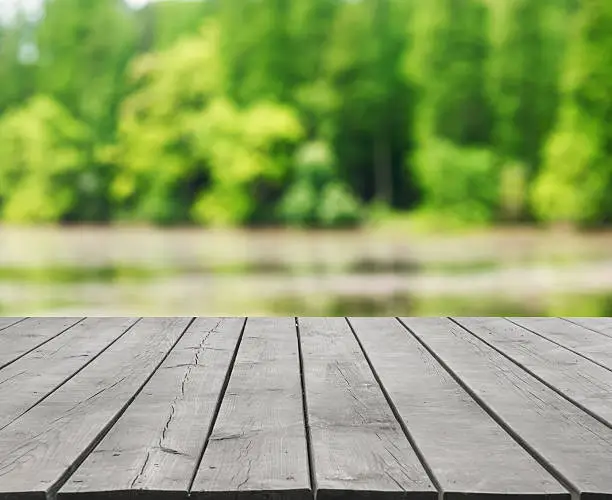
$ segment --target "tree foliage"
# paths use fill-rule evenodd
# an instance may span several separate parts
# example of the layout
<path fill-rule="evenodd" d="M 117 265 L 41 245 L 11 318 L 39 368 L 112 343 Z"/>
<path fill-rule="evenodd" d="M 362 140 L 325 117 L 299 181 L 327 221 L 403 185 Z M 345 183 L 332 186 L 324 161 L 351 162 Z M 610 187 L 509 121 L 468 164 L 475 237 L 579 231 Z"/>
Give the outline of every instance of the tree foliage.
<path fill-rule="evenodd" d="M 310 226 L 315 225 L 327 227 L 353 225 L 360 219 L 360 210 L 359 203 L 348 186 L 337 177 L 336 161 L 329 145 L 322 141 L 311 141 L 297 151 L 295 163 L 296 165 L 294 181 L 288 189 L 280 206 L 281 215 L 289 224 L 301 226 Z"/>
<path fill-rule="evenodd" d="M 563 99 L 556 127 L 546 146 L 543 168 L 533 190 L 533 200 L 536 212 L 543 220 L 592 224 L 609 221 L 612 215 L 612 112 L 612 75 L 612 4 L 598 0 L 584 0 L 580 5 L 575 32 L 571 41 L 562 82 Z"/>
<path fill-rule="evenodd" d="M 86 169 L 89 160 L 85 146 L 90 139 L 84 124 L 76 120 L 66 109 L 47 97 L 37 96 L 29 101 L 24 107 L 5 114 L 0 121 L 0 209 L 3 219 L 9 222 L 37 222 L 42 223 L 63 221 L 75 209 L 78 196 L 85 190 L 90 179 Z"/>
<path fill-rule="evenodd" d="M 113 193 L 136 218 L 164 223 L 194 221 L 210 224 L 247 223 L 256 211 L 258 198 L 251 190 L 264 181 L 279 182 L 288 167 L 286 147 L 300 138 L 302 127 L 291 109 L 281 104 L 263 101 L 241 109 L 223 95 L 224 75 L 219 53 L 219 29 L 214 23 L 208 23 L 197 37 L 184 39 L 167 51 L 147 55 L 139 59 L 132 70 L 138 89 L 125 101 L 120 119 L 118 145 L 109 151 L 120 168 L 113 187 Z"/>
<path fill-rule="evenodd" d="M 610 222 L 612 215 L 611 118 L 612 8 L 605 0 L 290 0 L 162 0 L 134 10 L 123 0 L 43 0 L 43 11 L 28 11 L 23 3 L 13 17 L 0 17 L 0 218 L 12 222 L 134 220 L 164 224 L 234 225 L 279 223 L 306 226 L 357 225 L 370 210 L 419 209 L 466 223 L 530 220 L 594 224 Z"/>

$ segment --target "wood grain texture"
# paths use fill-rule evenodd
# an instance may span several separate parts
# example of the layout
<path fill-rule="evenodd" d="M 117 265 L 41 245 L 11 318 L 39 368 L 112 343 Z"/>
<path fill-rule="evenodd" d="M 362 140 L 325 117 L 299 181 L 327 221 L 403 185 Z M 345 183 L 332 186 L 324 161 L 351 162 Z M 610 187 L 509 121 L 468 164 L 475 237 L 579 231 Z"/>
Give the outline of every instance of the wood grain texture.
<path fill-rule="evenodd" d="M 609 337 L 612 337 L 612 318 L 608 317 L 603 317 L 599 318 L 591 317 L 590 318 L 584 317 L 567 317 L 562 319 L 567 321 L 601 333 Z"/>
<path fill-rule="evenodd" d="M 612 338 L 558 318 L 516 318 L 507 318 L 516 324 L 532 331 L 606 368 L 612 370 Z"/>
<path fill-rule="evenodd" d="M 321 500 L 328 498 L 352 498 L 357 494 L 370 495 L 378 499 L 390 498 L 433 499 L 437 493 L 386 400 L 353 334 L 344 318 L 301 318 L 299 323 L 305 386 L 317 498 Z"/>
<path fill-rule="evenodd" d="M 84 318 L 29 318 L 25 320 L 9 326 L 0 333 L 0 369 L 15 361 L 32 350 L 38 347 L 64 332 Z"/>
<path fill-rule="evenodd" d="M 466 392 L 428 352 L 394 318 L 351 318 L 350 321 L 378 376 L 417 447 L 431 470 L 446 498 L 451 499 L 470 497 L 517 499 L 569 498 L 568 492 L 501 428 Z"/>
<path fill-rule="evenodd" d="M 175 496 L 181 498 L 186 496 L 214 417 L 221 391 L 239 340 L 244 322 L 244 318 L 201 318 L 193 323 L 151 379 L 115 425 L 58 493 L 58 499 L 103 497 L 110 498 L 150 498 Z"/>
<path fill-rule="evenodd" d="M 208 443 L 190 494 L 198 498 L 283 498 L 291 499 L 312 498 L 304 419 L 296 326 L 294 318 L 248 318 L 237 357 L 213 432 Z"/>
<path fill-rule="evenodd" d="M 565 396 L 584 410 L 595 416 L 612 427 L 612 372 L 603 368 L 580 356 L 502 318 L 455 318 L 453 319 L 479 338 L 501 352 L 545 383 Z"/>
<path fill-rule="evenodd" d="M 451 321 L 445 318 L 401 318 L 406 326 L 454 373 L 479 401 L 507 427 L 518 439 L 571 486 L 574 491 L 584 497 L 607 498 L 612 495 L 612 430 L 584 412 L 487 345 Z"/>
<path fill-rule="evenodd" d="M 51 395 L 12 424 L 0 431 L 0 499 L 46 498 L 57 491 L 70 474 L 82 461 L 124 410 L 181 336 L 190 322 L 189 318 L 148 318 L 140 321 L 125 335 L 88 366 Z"/>
<path fill-rule="evenodd" d="M 18 317 L 0 317 L 0 335 L 3 330 L 4 330 L 13 325 L 19 322 L 24 320 L 26 318 Z"/>
<path fill-rule="evenodd" d="M 0 430 L 9 424 L 48 395 L 91 361 L 136 322 L 136 319 L 120 318 L 88 318 L 72 327 L 71 335 L 60 335 L 32 351 L 0 372 Z"/>

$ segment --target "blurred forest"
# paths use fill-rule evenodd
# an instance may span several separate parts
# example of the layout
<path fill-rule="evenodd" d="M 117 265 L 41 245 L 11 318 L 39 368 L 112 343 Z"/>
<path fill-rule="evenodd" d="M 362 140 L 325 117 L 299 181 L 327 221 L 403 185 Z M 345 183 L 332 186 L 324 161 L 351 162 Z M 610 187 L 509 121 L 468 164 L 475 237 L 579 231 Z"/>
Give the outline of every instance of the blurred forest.
<path fill-rule="evenodd" d="M 10 223 L 49 223 L 124 221 L 211 226 L 279 224 L 330 227 L 359 224 L 373 215 L 401 211 L 464 224 L 559 223 L 585 227 L 612 222 L 612 0 L 245 0 L 157 1 L 138 9 L 120 0 L 46 0 L 41 7 L 4 9 L 0 29 L 0 220 Z"/>

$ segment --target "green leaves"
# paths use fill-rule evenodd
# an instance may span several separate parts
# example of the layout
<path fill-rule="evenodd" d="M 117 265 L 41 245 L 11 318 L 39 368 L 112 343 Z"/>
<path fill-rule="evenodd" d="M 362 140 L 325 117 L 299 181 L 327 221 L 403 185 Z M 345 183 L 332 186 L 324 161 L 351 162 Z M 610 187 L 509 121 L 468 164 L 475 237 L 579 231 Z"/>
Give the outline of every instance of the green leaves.
<path fill-rule="evenodd" d="M 67 110 L 53 100 L 43 96 L 39 96 L 32 99 L 22 108 L 4 115 L 0 121 L 0 209 L 3 220 L 18 223 L 62 221 L 74 209 L 80 189 L 80 183 L 85 178 L 91 160 L 87 147 L 90 139 L 86 127 L 71 116 Z"/>
<path fill-rule="evenodd" d="M 593 125 L 576 118 L 577 123 L 568 123 L 565 130 L 561 129 L 551 136 L 545 151 L 546 163 L 532 190 L 533 202 L 536 213 L 542 220 L 557 222 L 584 223 L 591 223 L 602 217 L 601 211 L 605 198 L 609 197 L 610 177 L 612 175 L 611 162 L 602 156 L 601 143 L 598 139 L 598 131 L 593 129 Z"/>
<path fill-rule="evenodd" d="M 138 90 L 125 101 L 119 126 L 119 142 L 112 152 L 120 167 L 113 186 L 114 196 L 138 217 L 159 222 L 192 221 L 208 225 L 233 225 L 249 222 L 261 202 L 251 190 L 259 183 L 280 183 L 288 170 L 287 149 L 302 137 L 300 120 L 290 107 L 273 102 L 261 101 L 242 107 L 224 96 L 224 72 L 220 57 L 218 25 L 209 21 L 197 36 L 183 39 L 166 51 L 145 55 L 134 63 L 133 70 Z"/>
<path fill-rule="evenodd" d="M 426 208 L 439 214 L 448 216 L 466 222 L 478 223 L 489 222 L 495 219 L 499 202 L 499 164 L 491 151 L 479 148 L 470 148 L 458 146 L 447 140 L 438 139 L 430 141 L 420 149 L 415 159 L 415 166 L 420 183 L 426 195 Z"/>
<path fill-rule="evenodd" d="M 44 17 L 21 16 L 0 25 L 0 219 L 19 222 L 48 221 L 134 220 L 164 224 L 234 225 L 261 223 L 331 226 L 359 223 L 365 207 L 385 206 L 390 210 L 417 208 L 469 223 L 536 220 L 593 224 L 612 221 L 612 3 L 601 0 L 359 0 L 226 0 L 155 2 L 140 10 L 130 9 L 123 0 L 44 0 Z"/>
<path fill-rule="evenodd" d="M 128 97 L 122 105 L 116 144 L 107 149 L 107 154 L 118 167 L 111 188 L 112 196 L 123 211 L 133 218 L 162 223 L 168 223 L 188 220 L 192 204 L 205 179 L 201 149 L 195 140 L 194 123 L 220 92 L 223 76 L 218 55 L 219 32 L 215 23 L 208 23 L 196 37 L 184 39 L 166 51 L 143 55 L 132 64 L 132 74 L 137 90 Z"/>
<path fill-rule="evenodd" d="M 488 94 L 492 102 L 495 117 L 492 142 L 498 154 L 512 161 L 523 162 L 527 167 L 527 174 L 532 177 L 539 164 L 542 146 L 550 132 L 558 105 L 558 78 L 567 29 L 568 10 L 557 0 L 543 0 L 536 2 L 529 0 L 511 0 L 502 2 L 493 2 L 491 10 L 492 18 L 490 33 L 492 51 L 488 66 Z M 565 23 L 559 23 L 554 19 L 565 16 Z"/>
<path fill-rule="evenodd" d="M 542 220 L 554 222 L 567 222 L 588 225 L 610 221 L 612 217 L 612 120 L 612 29 L 612 4 L 595 0 L 585 0 L 580 5 L 562 82 L 563 98 L 558 122 L 545 148 L 543 168 L 532 190 L 533 204 L 537 214 Z"/>
<path fill-rule="evenodd" d="M 281 217 L 289 224 L 299 226 L 311 226 L 315 225 L 327 227 L 353 225 L 359 222 L 362 217 L 360 203 L 345 184 L 338 179 L 335 164 L 335 158 L 328 144 L 322 141 L 313 141 L 302 146 L 296 153 L 294 182 L 287 191 L 279 207 Z"/>
<path fill-rule="evenodd" d="M 34 29 L 39 55 L 36 72 L 37 91 L 51 96 L 67 108 L 78 118 L 87 122 L 95 135 L 96 141 L 107 142 L 113 136 L 115 125 L 115 113 L 125 91 L 124 71 L 130 58 L 135 53 L 137 37 L 136 26 L 123 0 L 84 1 L 80 0 L 45 0 L 44 5 L 44 15 Z"/>
<path fill-rule="evenodd" d="M 224 225 L 248 222 L 258 206 L 258 201 L 251 189 L 255 184 L 263 182 L 281 182 L 289 166 L 286 158 L 283 158 L 282 150 L 298 141 L 302 134 L 301 124 L 290 108 L 278 104 L 261 102 L 241 111 L 227 99 L 219 99 L 212 102 L 192 123 L 193 138 L 197 150 L 208 166 L 211 186 L 197 200 L 192 212 L 194 219 L 205 224 Z"/>
<path fill-rule="evenodd" d="M 337 181 L 329 183 L 325 186 L 321 194 L 321 199 L 319 208 L 317 212 L 318 218 L 321 224 L 327 227 L 352 226 L 358 223 L 362 217 L 360 205 L 358 201 L 345 185 Z"/>

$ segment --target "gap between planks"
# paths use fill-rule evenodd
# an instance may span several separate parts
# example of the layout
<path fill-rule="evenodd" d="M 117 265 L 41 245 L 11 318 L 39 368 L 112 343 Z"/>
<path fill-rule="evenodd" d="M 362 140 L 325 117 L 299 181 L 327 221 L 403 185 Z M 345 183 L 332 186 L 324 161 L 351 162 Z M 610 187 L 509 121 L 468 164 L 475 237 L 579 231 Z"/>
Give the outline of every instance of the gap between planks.
<path fill-rule="evenodd" d="M 104 438 L 133 402 L 146 386 L 149 381 L 168 357 L 174 348 L 183 337 L 187 331 L 194 322 L 196 318 L 192 317 L 182 331 L 165 355 L 161 357 L 158 363 L 145 380 L 132 396 L 112 419 L 108 423 L 96 437 L 77 458 L 70 468 L 59 478 L 55 487 L 49 490 L 46 496 L 48 500 L 57 500 L 57 493 L 62 486 L 67 482 L 70 477 Z"/>
<path fill-rule="evenodd" d="M 242 341 L 248 320 L 248 317 L 245 317 L 241 329 L 229 366 L 215 407 L 209 428 L 200 453 L 189 482 L 188 491 L 188 496 L 190 496 L 197 474 L 202 462 L 217 420 L 227 389 L 235 363 Z"/>
<path fill-rule="evenodd" d="M 575 399 L 559 388 L 536 373 L 525 364 L 518 361 L 513 357 L 486 340 L 483 336 L 475 333 L 467 326 L 463 324 L 453 317 L 449 317 L 448 319 L 464 330 L 513 363 L 563 398 L 606 426 L 612 429 L 612 420 L 608 420 Z M 603 368 L 587 359 L 581 357 L 570 350 L 564 348 L 553 342 L 550 342 L 560 349 L 563 349 L 585 361 L 585 363 L 590 364 L 595 368 Z M 515 327 L 532 333 L 530 330 L 520 327 L 514 323 L 510 322 Z M 537 336 L 546 342 L 550 340 Z"/>
<path fill-rule="evenodd" d="M 3 422 L 0 418 L 0 431 L 7 427 L 40 404 L 76 376 L 99 357 L 114 344 L 118 341 L 140 322 L 142 318 L 137 318 L 118 335 L 85 362 L 72 373 L 67 373 L 66 377 L 54 386 L 50 388 L 47 392 L 43 391 L 43 395 L 21 411 L 20 413 L 11 417 L 9 421 Z M 52 339 L 33 350 L 28 354 L 18 360 L 14 364 L 8 365 L 12 368 L 17 366 L 27 359 L 29 355 L 36 354 L 39 349 L 52 343 L 61 336 L 58 335 Z M 88 318 L 70 327 L 72 329 L 87 322 Z"/>
<path fill-rule="evenodd" d="M 365 358 L 371 371 L 383 394 L 387 403 L 392 411 L 395 418 L 405 435 L 432 483 L 437 490 L 439 500 L 443 500 L 444 494 L 443 490 L 439 481 L 436 477 L 430 465 L 407 427 L 396 406 L 392 400 L 370 358 L 364 346 L 356 333 L 354 328 L 348 317 L 344 317 Z"/>
<path fill-rule="evenodd" d="M 305 433 L 307 449 L 307 456 L 309 469 L 310 485 L 312 495 L 316 500 L 316 493 L 317 489 L 315 467 L 311 430 L 309 423 L 309 417 L 304 368 L 304 362 L 301 337 L 298 317 L 294 317 L 297 338 L 299 366 L 302 397 L 303 416 L 305 425 Z"/>
<path fill-rule="evenodd" d="M 522 436 L 520 431 L 516 431 L 509 422 L 478 394 L 478 390 L 472 388 L 468 382 L 463 378 L 450 366 L 450 362 L 445 361 L 441 355 L 421 337 L 422 333 L 417 335 L 412 327 L 408 326 L 402 318 L 397 318 L 407 331 L 428 351 L 480 406 L 486 412 L 525 450 L 546 470 L 558 481 L 569 490 L 574 500 L 581 498 L 585 499 L 593 495 L 597 497 L 607 497 L 606 493 L 600 494 L 582 490 L 574 481 L 569 479 L 564 473 L 533 446 Z M 446 319 L 460 329 L 470 335 L 497 354 L 501 355 L 521 370 L 531 375 L 530 371 L 525 370 L 522 366 L 489 345 L 467 328 L 456 322 L 451 318 L 447 317 Z M 552 389 L 548 384 L 542 384 L 545 388 L 553 391 L 557 396 L 561 397 L 571 405 L 582 411 L 580 407 L 557 391 Z M 516 323 L 515 325 L 524 328 L 532 333 L 537 333 Z M 542 382 L 535 376 L 537 383 Z M 598 423 L 603 423 L 597 418 Z"/>

